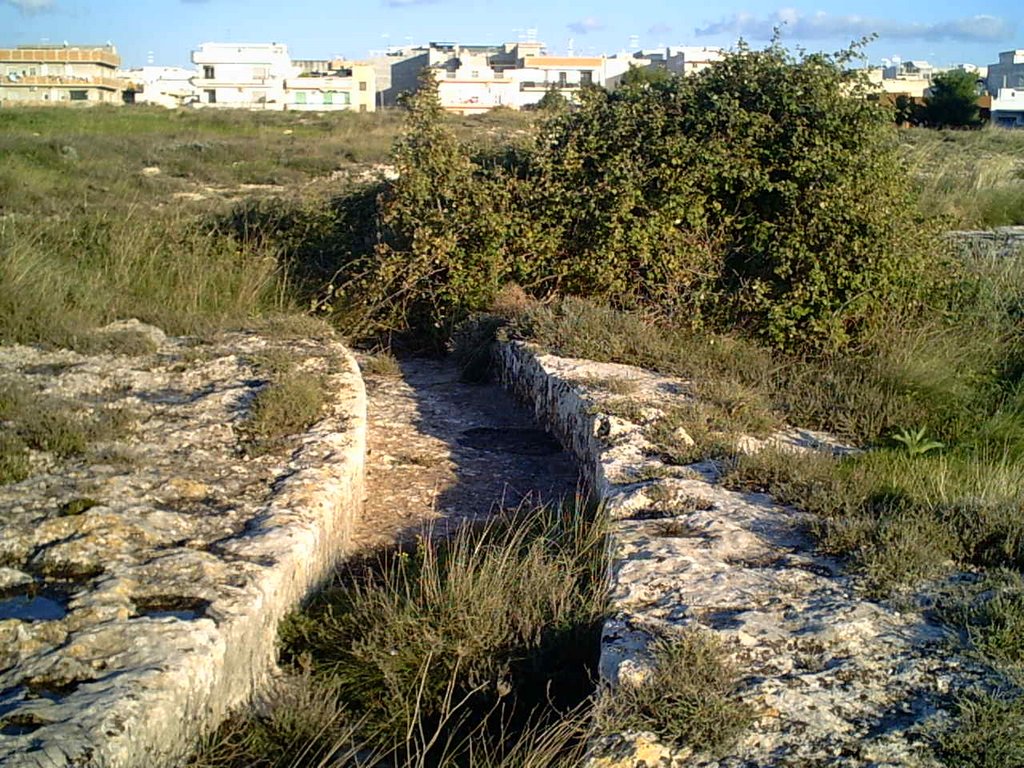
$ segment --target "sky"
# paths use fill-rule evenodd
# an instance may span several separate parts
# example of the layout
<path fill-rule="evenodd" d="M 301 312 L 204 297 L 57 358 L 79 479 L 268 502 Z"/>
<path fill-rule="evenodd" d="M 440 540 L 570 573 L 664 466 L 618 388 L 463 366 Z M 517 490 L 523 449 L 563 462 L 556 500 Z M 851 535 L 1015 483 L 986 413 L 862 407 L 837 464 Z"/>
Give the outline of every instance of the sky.
<path fill-rule="evenodd" d="M 148 64 L 190 66 L 190 52 L 203 42 L 274 42 L 287 44 L 293 58 L 362 58 L 386 46 L 442 40 L 470 44 L 494 44 L 535 37 L 553 53 L 598 54 L 668 45 L 702 45 L 732 47 L 740 37 L 755 47 L 763 45 L 780 25 L 785 45 L 810 51 L 836 51 L 869 34 L 879 36 L 864 49 L 870 63 L 880 63 L 884 58 L 925 59 L 940 67 L 963 63 L 986 64 L 995 62 L 999 52 L 1024 47 L 1024 0 L 978 0 L 975 4 L 949 0 L 808 0 L 810 4 L 793 5 L 794 0 L 722 0 L 590 0 L 586 3 L 545 0 L 283 0 L 0 0 L 0 47 L 40 43 L 115 43 L 126 68 Z"/>

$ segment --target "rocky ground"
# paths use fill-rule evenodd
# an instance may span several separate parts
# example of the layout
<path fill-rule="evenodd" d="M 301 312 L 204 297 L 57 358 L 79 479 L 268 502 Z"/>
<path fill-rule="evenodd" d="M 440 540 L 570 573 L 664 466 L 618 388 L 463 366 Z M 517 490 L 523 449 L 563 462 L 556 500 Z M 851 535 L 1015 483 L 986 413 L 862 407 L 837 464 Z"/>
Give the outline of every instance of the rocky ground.
<path fill-rule="evenodd" d="M 353 361 L 338 343 L 232 334 L 208 342 L 164 336 L 158 329 L 128 322 L 105 330 L 86 352 L 19 346 L 0 346 L 0 387 L 5 431 L 19 435 L 32 447 L 26 478 L 0 486 L 0 742 L 0 764 L 7 766 L 140 765 L 146 760 L 169 761 L 201 730 L 247 697 L 272 668 L 277 622 L 345 551 L 352 514 L 362 497 L 363 390 Z M 312 430 L 269 451 L 253 451 L 246 425 L 253 401 L 283 360 L 295 360 L 297 375 L 323 377 L 331 394 Z"/>
<path fill-rule="evenodd" d="M 146 711 L 121 712 L 116 704 L 155 695 L 184 712 L 186 698 L 217 719 L 231 703 L 212 706 L 200 691 L 212 658 L 221 668 L 233 618 L 242 612 L 255 616 L 270 634 L 296 585 L 310 583 L 285 565 L 275 546 L 294 548 L 295 556 L 325 565 L 304 548 L 300 534 L 309 520 L 327 518 L 313 494 L 344 497 L 346 491 L 337 475 L 352 458 L 345 435 L 359 431 L 356 417 L 349 418 L 347 352 L 323 340 L 268 339 L 255 334 L 234 334 L 211 341 L 165 337 L 158 329 L 128 322 L 108 329 L 82 351 L 0 346 L 0 417 L 6 430 L 39 442 L 32 430 L 45 432 L 51 443 L 31 449 L 27 477 L 0 487 L 0 764 L 14 766 L 137 765 L 132 747 L 96 749 L 97 742 L 144 742 Z M 316 542 L 337 543 L 333 558 L 370 551 L 425 532 L 443 535 L 450 527 L 523 502 L 555 501 L 578 490 L 575 463 L 497 384 L 462 384 L 454 364 L 413 358 L 388 374 L 367 374 L 369 428 L 365 464 L 367 489 L 357 488 L 364 515 L 334 530 L 312 527 Z M 256 451 L 247 424 L 255 399 L 281 367 L 294 367 L 299 376 L 324 377 L 337 388 L 316 427 L 282 445 Z M 238 660 L 233 672 L 253 688 L 264 673 L 256 659 Z M 279 498 L 291 484 L 299 490 L 283 505 Z M 266 586 L 268 572 L 290 583 Z"/>
<path fill-rule="evenodd" d="M 389 365 L 361 356 L 366 389 L 366 488 L 356 487 L 364 514 L 328 535 L 335 556 L 367 552 L 425 532 L 443 535 L 453 526 L 526 501 L 554 501 L 579 489 L 579 472 L 606 499 L 613 521 L 613 612 L 603 634 L 602 676 L 620 685 L 648 674 L 650 641 L 697 628 L 719 637 L 741 675 L 741 696 L 754 713 L 754 724 L 725 758 L 711 760 L 640 733 L 619 734 L 594 746 L 592 766 L 938 766 L 929 734 L 947 718 L 956 694 L 986 680 L 987 671 L 957 648 L 945 630 L 922 610 L 927 594 L 899 603 L 868 600 L 844 565 L 816 552 L 803 515 L 764 496 L 722 488 L 715 465 L 667 466 L 646 443 L 643 427 L 666 407 L 691 397 L 689 384 L 634 368 L 553 357 L 522 346 L 507 346 L 502 356 L 505 381 L 535 412 L 518 405 L 498 384 L 464 384 L 451 362 L 414 358 Z M 192 662 L 216 656 L 239 613 L 266 611 L 268 595 L 306 589 L 311 579 L 292 579 L 309 551 L 292 526 L 323 518 L 315 493 L 344 494 L 336 468 L 363 447 L 346 438 L 358 427 L 344 393 L 363 389 L 340 347 L 322 342 L 238 334 L 202 344 L 131 324 L 110 330 L 116 342 L 89 353 L 0 346 L 0 390 L 30 392 L 38 403 L 95 427 L 87 444 L 31 452 L 31 476 L 0 488 L 0 763 L 17 767 L 90 763 L 90 739 L 136 741 L 149 725 L 142 714 L 127 721 L 111 703 L 135 700 L 170 680 L 181 684 L 166 700 L 186 699 L 205 668 Z M 307 376 L 325 376 L 340 397 L 309 432 L 271 451 L 254 451 L 244 423 L 255 397 L 285 358 Z M 790 429 L 773 440 L 794 450 L 844 450 L 822 435 Z M 630 418 L 621 417 L 623 392 L 634 402 Z M 233 674 L 244 676 L 251 659 L 238 659 Z M 538 422 L 559 436 L 569 453 L 537 426 Z M 270 617 L 261 631 L 271 638 L 277 621 Z M 297 558 L 280 576 L 286 552 Z"/>

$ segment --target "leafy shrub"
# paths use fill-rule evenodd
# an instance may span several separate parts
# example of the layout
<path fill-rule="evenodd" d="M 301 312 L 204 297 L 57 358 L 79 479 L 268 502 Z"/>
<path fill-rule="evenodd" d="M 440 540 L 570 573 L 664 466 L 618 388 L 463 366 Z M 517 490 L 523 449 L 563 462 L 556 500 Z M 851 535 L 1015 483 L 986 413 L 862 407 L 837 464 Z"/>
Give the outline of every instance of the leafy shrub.
<path fill-rule="evenodd" d="M 779 348 L 840 348 L 861 334 L 877 316 L 909 307 L 923 279 L 921 238 L 888 111 L 863 98 L 858 79 L 844 68 L 848 56 L 809 55 L 798 61 L 776 45 L 760 52 L 744 48 L 694 77 L 631 83 L 613 93 L 595 87 L 581 92 L 578 109 L 548 116 L 532 149 L 476 151 L 461 144 L 446 125 L 429 72 L 408 102 L 407 124 L 394 152 L 398 175 L 379 198 L 382 229 L 374 257 L 349 285 L 381 327 L 416 329 L 438 349 L 465 315 L 485 308 L 504 285 L 514 281 L 535 297 L 558 293 L 592 297 L 625 308 L 643 307 L 691 325 L 738 325 Z"/>
<path fill-rule="evenodd" d="M 857 78 L 843 69 L 847 58 L 814 54 L 797 61 L 775 44 L 762 52 L 743 49 L 695 76 L 608 93 L 586 93 L 580 109 L 551 124 L 542 156 L 547 194 L 546 206 L 563 235 L 559 255 L 567 291 L 610 297 L 620 304 L 647 299 L 684 305 L 690 318 L 735 321 L 777 346 L 840 347 L 893 302 L 903 304 L 921 276 L 920 250 L 910 240 L 918 235 L 905 176 L 896 157 L 896 139 L 887 111 L 864 99 Z"/>
<path fill-rule="evenodd" d="M 940 748 L 945 764 L 951 768 L 1001 768 L 1024 765 L 1024 699 L 995 694 L 975 692 L 961 696 L 957 702 L 956 726 L 940 736 Z"/>

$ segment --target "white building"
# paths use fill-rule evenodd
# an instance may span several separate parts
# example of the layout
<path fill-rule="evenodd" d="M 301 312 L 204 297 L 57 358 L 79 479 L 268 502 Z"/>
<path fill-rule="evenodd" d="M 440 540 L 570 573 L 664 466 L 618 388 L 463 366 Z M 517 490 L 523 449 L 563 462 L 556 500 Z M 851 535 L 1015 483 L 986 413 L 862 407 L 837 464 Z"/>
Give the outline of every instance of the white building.
<path fill-rule="evenodd" d="M 632 54 L 635 59 L 649 62 L 649 66 L 664 68 L 675 74 L 684 75 L 694 74 L 707 68 L 716 62 L 723 60 L 725 53 L 723 49 L 717 47 L 697 46 L 669 46 L 661 48 L 643 49 Z"/>
<path fill-rule="evenodd" d="M 199 91 L 192 82 L 196 75 L 196 71 L 179 67 L 145 66 L 124 71 L 124 77 L 130 81 L 134 92 L 134 103 L 155 105 L 171 108 L 186 106 L 199 100 Z"/>
<path fill-rule="evenodd" d="M 991 121 L 993 125 L 1011 128 L 1024 128 L 1024 88 L 1002 88 L 992 97 L 991 112 Z"/>
<path fill-rule="evenodd" d="M 884 78 L 891 80 L 900 80 L 917 81 L 922 80 L 930 82 L 936 72 L 936 68 L 928 62 L 923 60 L 911 60 L 905 61 L 895 58 L 884 67 Z"/>
<path fill-rule="evenodd" d="M 987 86 L 989 93 L 995 96 L 1003 89 L 1024 89 L 1024 48 L 1011 51 L 999 53 L 999 62 L 988 66 Z"/>
<path fill-rule="evenodd" d="M 300 74 L 302 68 L 292 64 L 286 45 L 274 43 L 243 44 L 237 43 L 203 43 L 191 56 L 198 69 L 192 81 L 200 96 L 197 106 L 210 107 L 239 107 L 253 109 L 283 109 L 285 105 L 284 85 L 287 80 Z"/>

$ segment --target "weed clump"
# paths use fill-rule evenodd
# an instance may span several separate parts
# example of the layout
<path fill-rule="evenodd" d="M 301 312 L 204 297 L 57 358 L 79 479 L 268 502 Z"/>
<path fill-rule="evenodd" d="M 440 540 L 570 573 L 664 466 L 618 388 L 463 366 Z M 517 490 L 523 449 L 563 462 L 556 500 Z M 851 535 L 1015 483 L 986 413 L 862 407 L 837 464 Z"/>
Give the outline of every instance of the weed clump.
<path fill-rule="evenodd" d="M 318 375 L 305 373 L 292 368 L 275 374 L 267 384 L 257 392 L 251 404 L 248 415 L 241 428 L 244 449 L 251 455 L 258 455 L 281 447 L 288 437 L 304 431 L 320 418 L 327 396 L 324 378 Z"/>
<path fill-rule="evenodd" d="M 1001 768 L 1024 764 L 1024 698 L 980 692 L 962 695 L 956 705 L 956 725 L 947 732 L 940 735 L 939 746 L 946 765 L 956 768 Z"/>
<path fill-rule="evenodd" d="M 752 720 L 752 710 L 738 699 L 738 676 L 726 659 L 721 645 L 712 634 L 698 629 L 690 629 L 676 636 L 660 638 L 652 645 L 652 669 L 639 681 L 622 680 L 614 691 L 605 693 L 598 708 L 599 729 L 607 733 L 617 733 L 627 730 L 650 731 L 679 747 L 689 747 L 698 752 L 719 755 L 731 745 Z"/>
<path fill-rule="evenodd" d="M 305 614 L 292 617 L 282 630 L 288 658 L 307 658 L 317 676 L 335 689 L 341 703 L 360 724 L 360 735 L 376 749 L 406 758 L 430 756 L 431 764 L 449 749 L 463 750 L 472 742 L 498 752 L 515 746 L 515 737 L 502 746 L 502 732 L 528 731 L 539 722 L 554 723 L 578 706 L 590 693 L 600 625 L 605 610 L 604 535 L 601 522 L 571 509 L 521 510 L 510 518 L 459 531 L 449 542 L 422 539 L 413 551 L 395 553 L 320 596 Z"/>

